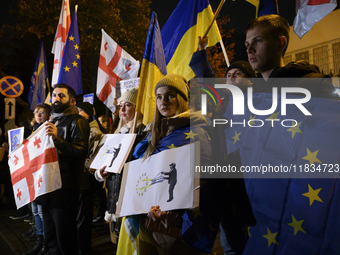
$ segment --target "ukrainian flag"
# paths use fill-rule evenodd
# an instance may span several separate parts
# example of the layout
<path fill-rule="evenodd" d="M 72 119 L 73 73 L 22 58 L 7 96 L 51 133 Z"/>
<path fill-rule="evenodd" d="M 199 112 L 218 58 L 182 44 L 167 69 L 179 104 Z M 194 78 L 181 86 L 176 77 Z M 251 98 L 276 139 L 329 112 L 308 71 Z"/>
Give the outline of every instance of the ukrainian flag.
<path fill-rule="evenodd" d="M 256 7 L 256 17 L 259 17 L 265 15 L 274 14 L 278 14 L 277 0 L 245 0 L 250 3 Z"/>
<path fill-rule="evenodd" d="M 143 114 L 143 124 L 146 125 L 152 121 L 154 115 L 155 99 L 154 90 L 155 86 L 159 80 L 167 74 L 167 69 L 166 67 L 161 34 L 157 18 L 157 16 L 153 11 L 149 28 L 146 43 L 141 70 L 137 102 L 136 108 L 137 112 Z"/>
<path fill-rule="evenodd" d="M 203 36 L 207 29 L 214 15 L 208 0 L 181 0 L 162 29 L 161 34 L 164 47 L 164 53 L 168 72 L 182 75 L 188 79 L 194 78 L 194 74 L 189 65 L 192 55 L 196 51 L 198 42 L 198 36 Z M 208 47 L 213 46 L 222 39 L 219 30 L 215 21 L 208 35 L 209 39 Z"/>

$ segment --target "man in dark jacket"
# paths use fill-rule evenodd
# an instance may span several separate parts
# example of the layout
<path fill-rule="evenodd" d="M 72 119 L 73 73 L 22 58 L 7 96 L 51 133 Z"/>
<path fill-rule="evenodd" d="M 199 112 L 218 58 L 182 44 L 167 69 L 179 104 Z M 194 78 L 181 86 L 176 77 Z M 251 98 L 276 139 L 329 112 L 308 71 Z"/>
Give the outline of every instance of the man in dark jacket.
<path fill-rule="evenodd" d="M 169 199 L 166 201 L 169 202 L 173 200 L 173 194 L 174 188 L 177 182 L 177 173 L 176 164 L 174 162 L 169 165 L 170 167 L 170 171 L 168 172 L 161 172 L 163 175 L 165 180 L 168 180 L 169 188 Z"/>
<path fill-rule="evenodd" d="M 244 248 L 248 237 L 243 231 L 244 226 L 254 226 L 256 223 L 245 187 L 244 180 L 242 178 L 233 180 L 223 179 L 219 179 L 213 184 L 218 187 L 219 203 L 218 208 L 220 212 L 220 241 L 225 254 L 242 254 Z M 247 88 L 252 86 L 252 79 L 256 76 L 249 63 L 244 61 L 234 61 L 227 69 L 225 75 L 225 83 L 237 86 L 246 94 Z M 194 72 L 197 78 L 215 78 L 215 75 L 209 63 L 207 56 L 206 47 L 208 43 L 208 37 L 198 37 L 198 49 L 193 55 L 189 65 Z M 227 155 L 226 150 L 226 142 L 224 127 L 218 126 L 212 130 L 210 136 L 215 146 L 213 146 L 213 160 L 221 164 L 241 165 L 237 152 L 228 156 L 228 163 L 223 161 L 225 155 Z M 230 91 L 218 90 L 222 103 L 217 106 L 212 117 L 219 118 L 223 118 L 221 115 L 225 112 L 229 101 Z"/>
<path fill-rule="evenodd" d="M 272 93 L 272 87 L 301 87 L 309 90 L 312 97 L 333 98 L 338 100 L 338 96 L 335 92 L 335 89 L 329 76 L 321 74 L 317 66 L 311 65 L 305 61 L 291 62 L 285 66 L 283 61 L 284 55 L 288 46 L 290 35 L 290 28 L 288 22 L 282 17 L 278 15 L 265 15 L 251 21 L 246 28 L 246 38 L 245 45 L 247 49 L 248 59 L 254 71 L 258 72 L 258 76 L 264 79 L 256 79 L 253 85 L 254 92 L 261 92 Z M 312 80 L 295 80 L 294 83 L 280 80 L 271 78 L 319 78 Z M 280 93 L 280 89 L 277 91 Z"/>
<path fill-rule="evenodd" d="M 78 254 L 77 228 L 76 223 L 77 203 L 79 195 L 80 180 L 81 172 L 83 171 L 85 158 L 88 150 L 88 140 L 90 131 L 88 123 L 83 117 L 79 115 L 76 107 L 75 92 L 72 88 L 64 84 L 56 84 L 52 93 L 52 118 L 51 122 L 46 124 L 46 134 L 51 136 L 54 142 L 57 151 L 58 159 L 62 182 L 62 188 L 53 192 L 47 194 L 42 197 L 45 238 L 50 254 Z"/>

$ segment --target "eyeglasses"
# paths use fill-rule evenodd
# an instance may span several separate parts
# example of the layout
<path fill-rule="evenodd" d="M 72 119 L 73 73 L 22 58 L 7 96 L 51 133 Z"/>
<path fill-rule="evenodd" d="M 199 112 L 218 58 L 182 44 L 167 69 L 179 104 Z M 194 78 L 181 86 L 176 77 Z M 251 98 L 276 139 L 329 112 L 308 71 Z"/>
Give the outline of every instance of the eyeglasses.
<path fill-rule="evenodd" d="M 43 111 L 36 111 L 38 112 L 34 112 L 34 114 L 46 115 L 47 113 Z"/>

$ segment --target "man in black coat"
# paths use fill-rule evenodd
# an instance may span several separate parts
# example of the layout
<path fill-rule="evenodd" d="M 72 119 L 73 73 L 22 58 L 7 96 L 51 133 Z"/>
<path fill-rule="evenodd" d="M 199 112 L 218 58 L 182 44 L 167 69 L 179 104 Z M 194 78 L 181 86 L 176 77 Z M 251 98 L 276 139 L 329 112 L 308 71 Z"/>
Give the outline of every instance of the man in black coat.
<path fill-rule="evenodd" d="M 173 191 L 175 186 L 177 182 L 177 173 L 176 164 L 174 163 L 172 163 L 168 166 L 170 166 L 170 171 L 168 172 L 161 172 L 163 175 L 165 180 L 168 180 L 169 188 L 169 199 L 166 201 L 169 202 L 173 200 Z"/>
<path fill-rule="evenodd" d="M 76 218 L 79 193 L 81 172 L 83 171 L 85 159 L 88 149 L 88 141 L 90 130 L 89 125 L 85 119 L 79 115 L 76 107 L 75 92 L 72 88 L 64 84 L 56 84 L 52 93 L 52 121 L 46 124 L 46 134 L 51 136 L 54 142 L 57 153 L 62 183 L 62 188 L 42 196 L 44 227 L 45 239 L 49 249 L 49 254 L 79 254 L 78 248 Z"/>

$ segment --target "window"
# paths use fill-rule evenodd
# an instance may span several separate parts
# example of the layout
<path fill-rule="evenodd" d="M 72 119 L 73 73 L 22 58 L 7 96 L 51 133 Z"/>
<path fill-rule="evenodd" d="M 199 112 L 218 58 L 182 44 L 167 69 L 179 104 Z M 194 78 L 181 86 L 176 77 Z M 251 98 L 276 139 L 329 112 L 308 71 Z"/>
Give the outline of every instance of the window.
<path fill-rule="evenodd" d="M 303 60 L 307 61 L 308 63 L 309 61 L 309 52 L 308 50 L 303 52 L 297 53 L 295 55 L 296 61 Z"/>
<path fill-rule="evenodd" d="M 314 64 L 318 66 L 321 72 L 325 74 L 329 74 L 330 72 L 329 68 L 328 49 L 328 45 L 326 45 L 316 48 L 313 49 L 313 58 Z"/>
<path fill-rule="evenodd" d="M 334 43 L 332 44 L 333 52 L 333 61 L 334 71 L 333 73 L 337 75 L 339 75 L 340 73 L 340 42 L 336 42 L 338 43 Z"/>

